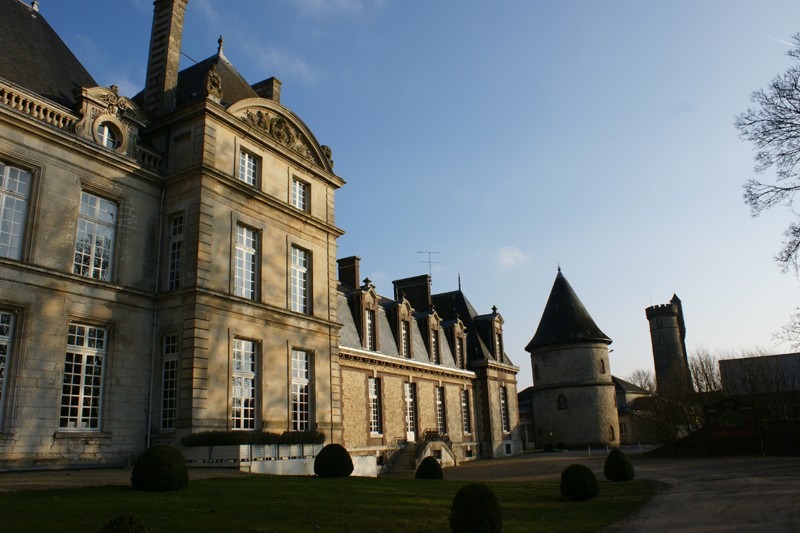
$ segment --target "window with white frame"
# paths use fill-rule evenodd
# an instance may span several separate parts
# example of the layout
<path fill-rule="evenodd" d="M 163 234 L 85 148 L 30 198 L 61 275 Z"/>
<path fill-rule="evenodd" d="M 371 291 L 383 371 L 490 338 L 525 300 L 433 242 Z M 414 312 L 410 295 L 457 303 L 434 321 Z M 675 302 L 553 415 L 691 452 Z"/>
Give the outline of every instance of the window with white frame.
<path fill-rule="evenodd" d="M 168 270 L 167 289 L 172 290 L 180 288 L 182 275 L 184 247 L 184 215 L 176 215 L 170 218 L 169 225 L 169 241 Z"/>
<path fill-rule="evenodd" d="M 235 255 L 234 276 L 234 295 L 243 297 L 252 300 L 256 300 L 257 280 L 258 240 L 258 235 L 257 231 L 241 224 L 237 224 L 236 229 Z"/>
<path fill-rule="evenodd" d="M 379 378 L 369 377 L 368 380 L 368 393 L 370 405 L 370 433 L 375 434 L 382 434 L 382 417 L 381 394 L 381 383 Z"/>
<path fill-rule="evenodd" d="M 2 419 L 2 408 L 5 404 L 5 389 L 7 378 L 7 369 L 12 347 L 14 328 L 14 316 L 12 312 L 0 310 L 0 422 Z"/>
<path fill-rule="evenodd" d="M 507 387 L 501 385 L 500 390 L 500 400 L 501 422 L 502 431 L 506 433 L 510 432 L 510 428 L 509 413 L 508 404 Z"/>
<path fill-rule="evenodd" d="M 430 342 L 431 354 L 431 362 L 435 364 L 440 364 L 441 360 L 440 356 L 439 333 L 437 329 L 433 329 L 431 332 Z"/>
<path fill-rule="evenodd" d="M 74 259 L 73 273 L 83 276 L 104 281 L 111 281 L 111 275 L 113 251 L 115 240 L 115 228 L 117 217 L 117 205 L 111 201 L 94 195 L 82 190 L 81 195 Z"/>
<path fill-rule="evenodd" d="M 459 336 L 456 341 L 457 349 L 460 353 L 460 359 L 459 368 L 466 369 L 467 365 L 466 342 L 466 338 L 463 336 Z"/>
<path fill-rule="evenodd" d="M 462 352 L 461 339 L 455 331 L 454 334 L 454 349 L 455 363 L 457 368 L 463 368 L 462 363 Z"/>
<path fill-rule="evenodd" d="M 377 347 L 376 330 L 376 312 L 372 309 L 365 309 L 365 325 L 366 345 L 366 349 L 373 351 L 375 351 Z"/>
<path fill-rule="evenodd" d="M 232 386 L 231 409 L 231 427 L 235 430 L 250 430 L 255 429 L 256 395 L 256 346 L 255 341 L 235 338 L 233 344 Z"/>
<path fill-rule="evenodd" d="M 162 387 L 161 410 L 161 429 L 165 431 L 171 431 L 175 429 L 175 423 L 177 412 L 178 372 L 179 337 L 175 334 L 170 334 L 163 337 L 162 360 Z"/>
<path fill-rule="evenodd" d="M 292 178 L 291 199 L 291 205 L 300 210 L 305 212 L 309 212 L 309 185 L 306 183 L 294 177 Z"/>
<path fill-rule="evenodd" d="M 502 337 L 500 331 L 495 331 L 494 335 L 495 343 L 495 356 L 497 360 L 502 360 L 503 351 L 502 344 Z"/>
<path fill-rule="evenodd" d="M 310 415 L 310 385 L 311 381 L 310 370 L 310 355 L 307 351 L 292 349 L 291 354 L 291 407 L 290 420 L 292 429 L 298 431 L 309 429 Z"/>
<path fill-rule="evenodd" d="M 465 389 L 461 391 L 462 422 L 463 431 L 466 435 L 471 433 L 471 414 L 470 405 L 469 390 Z"/>
<path fill-rule="evenodd" d="M 411 433 L 416 433 L 416 388 L 415 383 L 405 382 L 404 385 L 405 413 L 405 424 L 406 432 Z"/>
<path fill-rule="evenodd" d="M 83 324 L 71 323 L 68 328 L 67 345 L 63 377 L 59 427 L 63 429 L 72 430 L 99 431 L 103 396 L 103 374 L 104 362 L 108 349 L 107 341 L 108 333 L 106 329 Z"/>
<path fill-rule="evenodd" d="M 0 162 L 0 257 L 20 260 L 22 255 L 22 242 L 30 195 L 32 177 L 31 173 L 16 167 Z"/>
<path fill-rule="evenodd" d="M 245 150 L 241 150 L 240 153 L 238 175 L 238 179 L 251 186 L 256 186 L 258 181 L 258 177 L 260 170 L 260 159 L 253 154 Z"/>
<path fill-rule="evenodd" d="M 100 122 L 97 127 L 97 139 L 102 146 L 112 149 L 117 148 L 121 142 L 121 136 L 109 122 Z"/>
<path fill-rule="evenodd" d="M 435 390 L 436 412 L 437 420 L 437 430 L 441 433 L 446 433 L 447 431 L 446 411 L 445 404 L 445 392 L 444 387 L 436 387 Z"/>
<path fill-rule="evenodd" d="M 407 358 L 411 358 L 410 341 L 410 323 L 404 319 L 401 323 L 401 352 L 403 357 Z"/>
<path fill-rule="evenodd" d="M 299 313 L 310 314 L 310 252 L 295 246 L 292 246 L 291 251 L 291 310 Z"/>

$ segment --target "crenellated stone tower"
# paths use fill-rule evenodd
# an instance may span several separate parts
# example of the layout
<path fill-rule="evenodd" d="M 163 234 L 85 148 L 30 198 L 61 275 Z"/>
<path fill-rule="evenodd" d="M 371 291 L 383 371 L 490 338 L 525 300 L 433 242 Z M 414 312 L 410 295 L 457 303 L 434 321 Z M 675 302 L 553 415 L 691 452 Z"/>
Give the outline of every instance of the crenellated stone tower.
<path fill-rule="evenodd" d="M 657 393 L 662 396 L 678 395 L 692 390 L 691 379 L 685 342 L 686 333 L 681 300 L 674 294 L 670 303 L 648 307 L 645 311 L 649 322 L 656 379 Z"/>
<path fill-rule="evenodd" d="M 615 390 L 610 370 L 608 345 L 612 342 L 597 326 L 559 269 L 555 281 L 536 333 L 525 349 L 531 354 L 534 382 L 532 398 L 536 445 L 563 443 L 568 446 L 581 446 L 589 444 L 619 446 L 619 423 L 615 400 Z"/>

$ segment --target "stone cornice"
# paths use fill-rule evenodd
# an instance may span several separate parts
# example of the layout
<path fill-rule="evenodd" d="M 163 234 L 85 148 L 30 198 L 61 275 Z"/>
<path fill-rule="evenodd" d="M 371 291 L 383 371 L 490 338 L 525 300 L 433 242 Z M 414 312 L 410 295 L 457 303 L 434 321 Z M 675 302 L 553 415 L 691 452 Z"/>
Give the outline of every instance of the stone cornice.
<path fill-rule="evenodd" d="M 402 358 L 349 347 L 340 346 L 339 351 L 340 358 L 371 363 L 377 363 L 382 365 L 433 374 L 457 376 L 463 378 L 475 379 L 476 375 L 473 371 L 457 369 L 429 363 L 424 363 Z"/>

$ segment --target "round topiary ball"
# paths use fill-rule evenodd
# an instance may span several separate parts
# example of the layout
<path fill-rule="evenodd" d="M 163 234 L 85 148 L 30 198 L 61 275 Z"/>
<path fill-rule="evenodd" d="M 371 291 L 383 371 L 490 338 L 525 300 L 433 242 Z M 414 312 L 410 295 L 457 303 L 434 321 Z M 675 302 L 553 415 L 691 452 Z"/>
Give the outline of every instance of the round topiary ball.
<path fill-rule="evenodd" d="M 146 525 L 143 520 L 133 513 L 123 513 L 123 514 L 116 516 L 104 525 L 101 531 L 103 533 L 150 533 L 150 529 Z"/>
<path fill-rule="evenodd" d="M 324 446 L 314 461 L 314 471 L 317 476 L 322 477 L 349 477 L 354 468 L 351 457 L 345 448 L 338 444 L 329 444 Z"/>
<path fill-rule="evenodd" d="M 607 479 L 611 481 L 628 481 L 634 478 L 635 473 L 633 465 L 624 453 L 616 447 L 609 454 L 606 459 L 604 466 L 604 474 Z"/>
<path fill-rule="evenodd" d="M 502 531 L 502 511 L 496 496 L 490 487 L 480 482 L 463 486 L 456 494 L 451 505 L 449 522 L 451 533 L 496 533 Z"/>
<path fill-rule="evenodd" d="M 574 464 L 567 467 L 561 474 L 560 489 L 561 495 L 565 498 L 574 501 L 583 501 L 591 499 L 598 496 L 599 492 L 599 486 L 596 478 L 594 474 L 586 465 Z"/>
<path fill-rule="evenodd" d="M 164 444 L 160 444 L 152 447 L 141 454 L 135 462 L 131 477 L 131 482 L 134 489 L 142 491 L 162 491 L 181 490 L 186 488 L 188 484 L 188 471 L 185 460 L 182 454 L 177 448 Z"/>
<path fill-rule="evenodd" d="M 415 479 L 427 479 L 442 480 L 444 479 L 443 470 L 438 461 L 433 456 L 426 456 L 421 462 L 417 468 L 415 475 Z"/>

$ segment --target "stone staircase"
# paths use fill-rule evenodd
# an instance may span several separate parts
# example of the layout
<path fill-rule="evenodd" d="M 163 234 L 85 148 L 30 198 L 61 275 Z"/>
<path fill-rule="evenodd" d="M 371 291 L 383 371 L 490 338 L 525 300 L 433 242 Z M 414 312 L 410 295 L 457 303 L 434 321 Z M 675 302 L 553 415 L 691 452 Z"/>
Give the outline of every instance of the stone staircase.
<path fill-rule="evenodd" d="M 412 443 L 397 451 L 393 458 L 390 469 L 381 475 L 381 477 L 396 477 L 413 478 L 416 471 L 416 448 Z"/>

